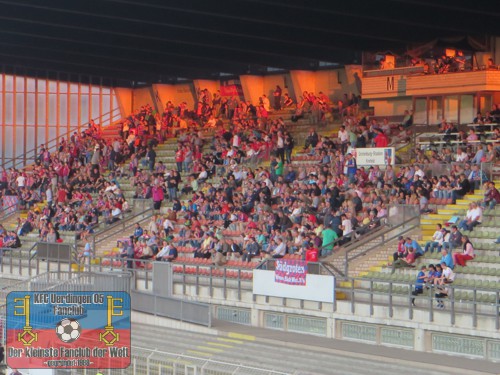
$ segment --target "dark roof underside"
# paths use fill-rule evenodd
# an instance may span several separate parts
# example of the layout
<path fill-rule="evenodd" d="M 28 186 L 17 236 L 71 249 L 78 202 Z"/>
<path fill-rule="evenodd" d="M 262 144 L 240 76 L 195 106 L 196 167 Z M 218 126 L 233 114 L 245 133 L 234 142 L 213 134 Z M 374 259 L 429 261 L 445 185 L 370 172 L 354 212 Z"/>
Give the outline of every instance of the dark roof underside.
<path fill-rule="evenodd" d="M 425 42 L 440 37 L 463 35 L 483 37 L 488 34 L 495 34 L 500 20 L 500 13 L 492 3 L 457 0 L 450 1 L 410 0 L 331 1 L 299 0 L 182 0 L 0 0 L 0 63 L 20 67 L 19 74 L 40 70 L 50 70 L 68 73 L 68 80 L 82 75 L 109 78 L 116 84 L 129 84 L 133 82 L 167 82 L 178 77 L 216 79 L 221 72 L 226 75 L 263 74 L 270 68 L 285 69 L 317 69 L 320 62 L 344 64 L 360 63 L 362 50 L 404 50 L 408 45 Z"/>

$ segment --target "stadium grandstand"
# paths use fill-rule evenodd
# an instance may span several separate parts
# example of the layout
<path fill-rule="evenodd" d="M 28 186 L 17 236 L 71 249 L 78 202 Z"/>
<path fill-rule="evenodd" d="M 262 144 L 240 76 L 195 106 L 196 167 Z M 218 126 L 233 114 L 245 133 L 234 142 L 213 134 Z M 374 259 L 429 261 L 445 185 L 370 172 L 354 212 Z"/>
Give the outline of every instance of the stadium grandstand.
<path fill-rule="evenodd" d="M 0 30 L 0 337 L 0 363 L 6 374 L 290 375 L 373 374 L 500 374 L 500 167 L 500 38 L 496 27 L 500 18 L 489 3 L 382 0 L 378 4 L 268 0 L 170 2 L 157 0 L 43 0 L 0 0 L 2 12 Z M 95 312 L 104 322 L 91 325 L 97 340 L 85 347 L 93 310 L 83 302 L 70 302 L 89 294 L 95 306 L 109 292 L 107 310 Z M 67 300 L 52 309 L 43 295 Z M 116 312 L 129 307 L 128 316 Z M 114 326 L 130 330 L 115 333 Z"/>

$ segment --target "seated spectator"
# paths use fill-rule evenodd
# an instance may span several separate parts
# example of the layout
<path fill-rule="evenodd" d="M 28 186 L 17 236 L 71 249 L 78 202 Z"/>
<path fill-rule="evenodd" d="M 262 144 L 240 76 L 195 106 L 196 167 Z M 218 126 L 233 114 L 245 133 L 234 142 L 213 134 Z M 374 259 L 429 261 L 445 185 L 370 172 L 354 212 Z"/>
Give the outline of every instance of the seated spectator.
<path fill-rule="evenodd" d="M 482 221 L 482 211 L 481 207 L 479 207 L 477 203 L 473 202 L 469 205 L 469 209 L 466 214 L 465 217 L 460 223 L 458 227 L 463 230 L 473 231 L 471 230 L 473 230 L 475 226 L 480 225 Z"/>
<path fill-rule="evenodd" d="M 446 262 L 441 262 L 441 265 L 442 273 L 440 277 L 434 279 L 434 285 L 439 286 L 437 287 L 442 286 L 445 284 L 452 284 L 455 278 L 455 274 L 451 268 L 447 266 Z"/>
<path fill-rule="evenodd" d="M 18 236 L 15 232 L 11 231 L 7 231 L 7 233 L 3 240 L 3 247 L 10 248 L 20 248 L 22 245 L 20 240 Z"/>
<path fill-rule="evenodd" d="M 112 208 L 111 213 L 111 214 L 106 222 L 108 224 L 112 224 L 118 221 L 122 218 L 122 212 L 119 206 L 117 205 L 116 205 Z"/>
<path fill-rule="evenodd" d="M 245 262 L 249 262 L 253 259 L 251 258 L 258 256 L 260 253 L 260 249 L 258 244 L 254 236 L 251 236 L 248 243 L 245 248 L 243 252 L 242 260 Z"/>
<path fill-rule="evenodd" d="M 453 225 L 451 229 L 451 230 L 448 242 L 443 242 L 443 247 L 448 249 L 450 253 L 452 252 L 450 251 L 462 245 L 462 234 L 458 229 L 457 225 Z"/>
<path fill-rule="evenodd" d="M 287 250 L 287 246 L 285 241 L 284 241 L 282 237 L 278 236 L 276 240 L 277 244 L 276 248 L 269 253 L 270 257 L 277 259 L 283 258 L 286 254 Z"/>
<path fill-rule="evenodd" d="M 424 255 L 424 251 L 416 240 L 413 240 L 409 237 L 407 237 L 406 239 L 405 246 L 408 254 L 409 253 L 411 249 L 414 253 L 414 257 L 417 258 Z"/>
<path fill-rule="evenodd" d="M 442 249 L 441 252 L 442 256 L 440 262 L 441 263 L 445 263 L 450 269 L 454 269 L 454 265 L 453 260 L 452 253 L 446 249 Z"/>
<path fill-rule="evenodd" d="M 416 253 L 414 249 L 409 247 L 407 256 L 404 258 L 399 258 L 395 261 L 392 263 L 392 267 L 391 274 L 395 273 L 396 268 L 409 267 L 414 267 L 414 265 L 416 258 Z"/>
<path fill-rule="evenodd" d="M 407 250 L 405 244 L 406 241 L 404 237 L 402 236 L 401 235 L 398 239 L 398 242 L 397 251 L 393 253 L 393 261 L 395 261 L 400 258 L 405 258 L 407 255 Z"/>
<path fill-rule="evenodd" d="M 216 242 L 214 249 L 214 255 L 213 262 L 215 266 L 221 267 L 228 263 L 227 257 L 227 253 L 228 254 L 230 250 L 230 246 L 226 239 L 221 239 Z"/>
<path fill-rule="evenodd" d="M 441 288 L 437 290 L 435 294 L 435 298 L 437 299 L 437 308 L 442 309 L 444 309 L 444 299 L 448 297 L 448 288 L 442 288 L 441 286 Z"/>
<path fill-rule="evenodd" d="M 228 255 L 229 256 L 234 256 L 235 258 L 239 258 L 243 255 L 243 251 L 242 251 L 240 246 L 233 240 L 228 238 L 227 240 L 226 240 L 229 246 Z"/>
<path fill-rule="evenodd" d="M 452 191 L 452 194 L 453 204 L 455 204 L 457 199 L 459 199 L 463 198 L 466 194 L 470 192 L 471 188 L 471 186 L 470 182 L 466 177 L 466 175 L 462 173 L 459 178 L 459 180 L 456 186 Z"/>
<path fill-rule="evenodd" d="M 428 267 L 428 272 L 424 279 L 426 283 L 426 289 L 429 289 L 429 285 L 433 285 L 434 284 L 434 280 L 437 276 L 438 278 L 438 272 L 435 265 L 431 264 Z M 439 274 L 440 276 L 440 271 Z"/>
<path fill-rule="evenodd" d="M 490 208 L 488 209 L 493 210 L 495 206 L 499 203 L 500 203 L 500 193 L 497 188 L 496 190 L 495 183 L 491 181 L 485 183 L 485 189 L 484 198 L 482 202 L 481 203 L 481 207 L 486 208 Z"/>
<path fill-rule="evenodd" d="M 204 239 L 199 248 L 195 250 L 194 254 L 194 258 L 199 258 L 210 259 L 212 254 L 212 251 L 214 247 L 215 243 L 214 237 L 212 232 L 207 232 Z"/>
<path fill-rule="evenodd" d="M 176 247 L 172 244 L 168 244 L 168 242 L 164 240 L 163 239 L 162 244 L 163 246 L 156 256 L 156 260 L 159 261 L 171 262 L 178 258 L 178 251 Z"/>
<path fill-rule="evenodd" d="M 430 251 L 430 253 L 433 253 L 435 249 L 437 249 L 440 243 L 443 239 L 442 225 L 441 224 L 437 224 L 436 226 L 436 230 L 432 236 L 432 240 L 427 242 L 425 246 L 425 250 L 423 251 L 427 252 Z"/>
<path fill-rule="evenodd" d="M 453 253 L 453 261 L 455 265 L 459 265 L 463 267 L 466 266 L 466 262 L 475 258 L 474 248 L 468 237 L 469 236 L 464 235 L 463 237 L 462 235 L 462 242 L 463 246 L 462 249 L 462 253 Z"/>

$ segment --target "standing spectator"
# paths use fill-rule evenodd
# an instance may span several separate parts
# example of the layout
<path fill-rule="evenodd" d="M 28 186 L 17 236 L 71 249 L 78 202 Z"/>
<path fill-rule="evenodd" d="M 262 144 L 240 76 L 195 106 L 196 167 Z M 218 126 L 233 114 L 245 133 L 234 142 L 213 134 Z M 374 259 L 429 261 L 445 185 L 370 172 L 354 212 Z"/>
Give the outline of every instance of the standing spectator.
<path fill-rule="evenodd" d="M 344 166 L 344 174 L 349 177 L 348 178 L 350 183 L 353 183 L 357 170 L 356 160 L 353 156 L 352 154 L 348 153 L 346 156 L 346 158 Z"/>
<path fill-rule="evenodd" d="M 134 245 L 134 241 L 136 241 L 136 239 L 134 236 L 130 236 L 129 241 L 127 241 L 125 248 L 125 252 L 127 259 L 127 268 L 132 270 L 133 266 L 133 261 L 135 252 Z M 139 226 L 139 224 L 136 225 Z"/>
<path fill-rule="evenodd" d="M 281 102 L 282 90 L 280 86 L 278 85 L 277 85 L 273 93 L 274 101 L 274 109 L 277 111 L 281 109 Z"/>
<path fill-rule="evenodd" d="M 327 256 L 332 254 L 335 243 L 335 242 L 338 238 L 338 236 L 336 232 L 330 227 L 326 227 L 322 232 L 322 236 L 323 240 L 322 241 L 321 256 Z"/>
<path fill-rule="evenodd" d="M 152 145 L 149 145 L 147 154 L 146 155 L 147 161 L 148 159 L 148 164 L 150 172 L 153 172 L 154 170 L 155 165 L 156 161 L 156 157 L 157 155 Z"/>
<path fill-rule="evenodd" d="M 160 210 L 162 202 L 164 199 L 164 193 L 163 188 L 159 184 L 155 184 L 152 189 L 152 193 L 153 205 L 154 210 Z"/>
<path fill-rule="evenodd" d="M 426 277 L 426 273 L 427 269 L 425 265 L 423 265 L 417 276 L 415 284 L 415 288 L 412 294 L 414 296 L 411 300 L 412 305 L 415 307 L 415 296 L 419 295 L 423 293 L 423 288 L 425 283 Z"/>
<path fill-rule="evenodd" d="M 182 147 L 180 146 L 179 146 L 175 154 L 175 159 L 177 166 L 177 171 L 180 173 L 182 173 L 183 169 L 184 155 L 184 151 Z"/>

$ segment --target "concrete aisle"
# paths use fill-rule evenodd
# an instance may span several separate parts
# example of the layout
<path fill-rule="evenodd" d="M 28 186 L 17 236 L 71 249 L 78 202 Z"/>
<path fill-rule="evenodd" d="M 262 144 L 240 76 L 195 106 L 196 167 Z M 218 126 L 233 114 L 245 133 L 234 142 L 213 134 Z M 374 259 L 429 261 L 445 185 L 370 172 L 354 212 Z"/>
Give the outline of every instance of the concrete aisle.
<path fill-rule="evenodd" d="M 167 352 L 258 367 L 292 374 L 309 375 L 363 375 L 367 374 L 394 375 L 406 372 L 412 375 L 461 375 L 500 374 L 500 364 L 483 361 L 406 350 L 324 338 L 313 336 L 255 328 L 215 320 L 212 328 L 200 330 L 197 326 L 183 325 L 184 330 L 134 323 L 132 337 L 134 346 L 155 349 Z"/>

